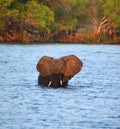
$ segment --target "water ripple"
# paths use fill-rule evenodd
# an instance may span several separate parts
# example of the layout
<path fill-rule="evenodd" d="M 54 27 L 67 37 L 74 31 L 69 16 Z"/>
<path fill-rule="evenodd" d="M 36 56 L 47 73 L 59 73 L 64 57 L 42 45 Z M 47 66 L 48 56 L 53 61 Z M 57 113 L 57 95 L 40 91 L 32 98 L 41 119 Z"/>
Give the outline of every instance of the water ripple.
<path fill-rule="evenodd" d="M 59 44 L 47 45 L 49 44 L 41 45 L 2 45 L 1 43 L 0 48 L 0 108 L 0 125 L 1 129 L 60 129 L 58 128 L 65 129 L 120 129 L 120 87 L 119 83 L 120 73 L 120 57 L 119 59 L 120 51 L 120 46 L 114 45 L 69 45 L 65 44 L 61 45 Z M 82 60 L 84 65 L 82 71 L 73 78 L 69 83 L 68 88 L 62 88 L 54 89 L 45 87 L 41 87 L 37 85 L 37 81 L 38 73 L 35 67 L 38 61 L 41 56 L 46 55 L 57 57 L 63 56 L 69 54 L 75 54 Z M 53 53 L 53 48 L 55 49 Z"/>

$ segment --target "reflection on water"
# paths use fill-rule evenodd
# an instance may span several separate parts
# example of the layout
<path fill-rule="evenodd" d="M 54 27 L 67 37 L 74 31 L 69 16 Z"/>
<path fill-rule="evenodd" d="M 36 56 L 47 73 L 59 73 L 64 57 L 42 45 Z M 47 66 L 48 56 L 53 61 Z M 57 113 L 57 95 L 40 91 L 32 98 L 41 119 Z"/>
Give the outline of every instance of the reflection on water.
<path fill-rule="evenodd" d="M 74 45 L 61 44 L 45 45 L 5 45 L 1 44 L 0 47 L 0 125 L 1 129 L 60 129 L 58 128 L 65 129 L 120 129 L 120 87 L 119 83 L 120 73 L 120 46 L 114 45 Z M 69 83 L 68 89 L 62 88 L 57 89 L 49 88 L 43 88 L 37 85 L 37 81 L 38 73 L 36 69 L 36 65 L 40 57 L 47 55 L 55 57 L 60 57 L 69 54 L 74 54 L 80 58 L 83 62 L 83 67 L 82 71 L 73 78 Z"/>

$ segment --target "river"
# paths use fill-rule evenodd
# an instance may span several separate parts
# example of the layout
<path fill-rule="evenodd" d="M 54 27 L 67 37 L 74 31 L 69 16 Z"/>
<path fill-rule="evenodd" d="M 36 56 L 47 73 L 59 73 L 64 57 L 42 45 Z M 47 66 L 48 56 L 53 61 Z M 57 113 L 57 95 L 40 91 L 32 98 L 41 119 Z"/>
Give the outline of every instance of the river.
<path fill-rule="evenodd" d="M 40 44 L 42 45 L 34 44 L 29 45 L 11 44 L 13 45 L 5 44 L 0 44 L 0 128 L 3 129 L 120 129 L 120 45 L 93 45 L 71 44 L 55 44 Z M 68 89 L 60 88 L 56 89 L 52 88 L 44 88 L 40 87 L 37 83 L 38 73 L 36 69 L 36 65 L 39 59 L 44 55 L 46 55 L 58 58 L 69 54 L 73 54 L 77 56 L 81 59 L 83 63 L 83 67 L 80 73 L 73 77 L 69 82 Z"/>

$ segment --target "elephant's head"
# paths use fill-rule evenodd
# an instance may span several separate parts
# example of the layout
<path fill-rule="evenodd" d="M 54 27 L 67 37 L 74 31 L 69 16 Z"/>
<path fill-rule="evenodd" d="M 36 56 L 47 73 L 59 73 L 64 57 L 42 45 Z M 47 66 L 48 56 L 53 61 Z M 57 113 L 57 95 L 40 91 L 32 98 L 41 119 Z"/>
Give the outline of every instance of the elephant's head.
<path fill-rule="evenodd" d="M 59 59 L 55 59 L 52 57 L 47 56 L 43 56 L 39 61 L 36 67 L 39 73 L 40 73 L 38 81 L 39 84 L 55 87 L 63 87 L 67 85 L 68 80 L 69 80 L 76 74 L 81 70 L 82 66 L 82 61 L 74 55 L 67 55 L 69 56 L 65 56 Z"/>

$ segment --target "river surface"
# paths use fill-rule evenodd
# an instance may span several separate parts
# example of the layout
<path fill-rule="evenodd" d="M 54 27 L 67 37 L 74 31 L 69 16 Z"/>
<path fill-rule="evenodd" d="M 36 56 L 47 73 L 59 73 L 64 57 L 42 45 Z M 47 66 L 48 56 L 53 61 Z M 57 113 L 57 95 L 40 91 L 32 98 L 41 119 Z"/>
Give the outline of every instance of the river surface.
<path fill-rule="evenodd" d="M 18 45 L 0 44 L 0 129 L 120 129 L 120 45 L 95 45 L 65 44 L 50 44 L 38 45 Z M 80 73 L 75 76 L 69 82 L 68 89 L 60 88 L 56 89 L 52 88 L 44 88 L 40 87 L 37 83 L 38 73 L 36 69 L 36 65 L 39 59 L 44 55 L 52 56 L 58 58 L 70 54 L 74 54 L 80 58 L 83 62 L 83 67 Z"/>

